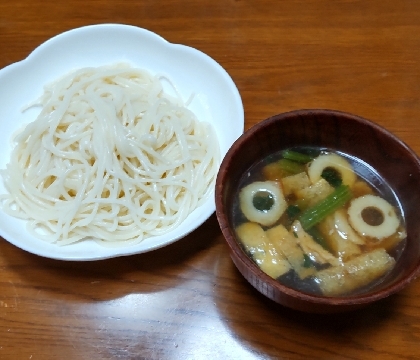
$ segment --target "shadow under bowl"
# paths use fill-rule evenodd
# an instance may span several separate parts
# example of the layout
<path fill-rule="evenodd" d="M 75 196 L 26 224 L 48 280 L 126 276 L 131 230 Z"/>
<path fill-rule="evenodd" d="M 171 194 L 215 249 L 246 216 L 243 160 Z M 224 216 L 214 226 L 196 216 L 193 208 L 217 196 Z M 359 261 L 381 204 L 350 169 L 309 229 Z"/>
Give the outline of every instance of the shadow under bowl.
<path fill-rule="evenodd" d="M 398 292 L 418 276 L 420 269 L 420 223 L 418 213 L 418 208 L 420 201 L 420 159 L 408 146 L 391 133 L 379 125 L 355 115 L 332 110 L 312 109 L 314 110 L 298 110 L 273 116 L 257 124 L 243 134 L 233 145 L 225 156 L 220 168 L 216 183 L 216 214 L 221 229 L 229 247 L 231 258 L 242 275 L 263 295 L 284 306 L 301 311 L 316 313 L 327 313 L 354 310 Z M 242 249 L 235 236 L 232 209 L 240 180 L 247 170 L 258 161 L 273 153 L 296 146 L 306 146 L 326 148 L 344 153 L 363 161 L 375 169 L 378 174 L 387 182 L 400 202 L 406 226 L 407 236 L 406 246 L 394 268 L 381 284 L 368 293 L 354 296 L 334 297 L 319 296 L 301 292 L 283 285 L 263 272 L 259 268 Z"/>

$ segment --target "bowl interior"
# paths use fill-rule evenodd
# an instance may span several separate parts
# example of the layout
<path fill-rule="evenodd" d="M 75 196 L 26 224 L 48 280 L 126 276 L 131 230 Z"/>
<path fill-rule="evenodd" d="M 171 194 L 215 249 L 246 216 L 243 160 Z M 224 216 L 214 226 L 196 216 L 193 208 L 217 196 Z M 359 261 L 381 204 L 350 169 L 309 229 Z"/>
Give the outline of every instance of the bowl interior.
<path fill-rule="evenodd" d="M 420 158 L 401 141 L 385 129 L 360 117 L 336 111 L 326 110 L 300 110 L 274 116 L 256 125 L 240 137 L 228 152 L 221 166 L 216 186 L 216 198 L 217 214 L 220 226 L 231 250 L 232 258 L 245 277 L 253 283 L 257 277 L 269 286 L 272 300 L 282 300 L 276 292 L 285 293 L 310 302 L 336 304 L 363 303 L 379 299 L 399 290 L 418 275 L 420 263 L 420 223 L 417 217 L 417 210 L 420 194 L 418 187 L 420 180 Z M 262 272 L 248 257 L 238 244 L 233 231 L 231 210 L 239 180 L 249 167 L 271 153 L 294 146 L 307 146 L 324 147 L 343 152 L 362 160 L 375 169 L 388 183 L 395 193 L 400 202 L 406 223 L 408 237 L 406 247 L 392 272 L 381 285 L 370 294 L 356 295 L 350 298 L 329 298 L 299 293 L 282 285 Z M 265 293 L 264 287 L 257 285 L 257 289 Z"/>

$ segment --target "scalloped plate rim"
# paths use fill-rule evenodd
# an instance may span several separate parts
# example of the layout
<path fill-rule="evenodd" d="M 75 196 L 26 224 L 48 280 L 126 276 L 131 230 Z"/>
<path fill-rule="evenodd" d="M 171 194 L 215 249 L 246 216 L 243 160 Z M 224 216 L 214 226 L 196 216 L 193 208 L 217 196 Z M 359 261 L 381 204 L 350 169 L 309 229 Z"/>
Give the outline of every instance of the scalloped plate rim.
<path fill-rule="evenodd" d="M 95 66 L 118 61 L 126 61 L 136 66 L 142 66 L 130 51 L 130 47 L 123 44 L 116 44 L 125 52 L 119 60 L 113 49 L 104 47 L 101 51 L 113 59 L 101 61 L 96 54 L 87 48 L 88 56 L 84 57 L 79 54 L 72 55 L 69 49 L 63 49 L 63 55 L 58 54 L 57 47 L 62 47 L 64 42 L 83 47 L 83 45 L 74 40 L 81 37 L 90 38 L 105 33 L 111 36 L 125 33 L 127 37 L 148 43 L 153 56 L 143 61 L 145 67 L 152 72 L 160 72 L 170 77 L 177 86 L 179 75 L 174 72 L 182 65 L 182 61 L 189 62 L 194 66 L 202 66 L 196 72 L 202 74 L 210 84 L 206 87 L 196 81 L 193 74 L 187 74 L 188 85 L 184 84 L 178 89 L 183 97 L 197 90 L 193 86 L 203 86 L 192 103 L 193 110 L 206 121 L 213 122 L 220 141 L 222 158 L 233 143 L 244 131 L 244 110 L 239 92 L 231 77 L 222 66 L 209 56 L 201 51 L 186 45 L 171 43 L 159 35 L 149 30 L 131 25 L 109 23 L 84 26 L 66 31 L 47 40 L 34 49 L 26 58 L 0 69 L 0 90 L 6 99 L 0 100 L 0 119 L 7 115 L 17 116 L 24 124 L 37 115 L 31 111 L 21 115 L 17 108 L 9 109 L 8 97 L 13 106 L 16 101 L 21 106 L 40 95 L 42 86 L 78 66 Z M 37 255 L 58 260 L 87 261 L 99 260 L 148 252 L 171 244 L 189 234 L 205 222 L 215 212 L 214 189 L 206 203 L 194 211 L 180 227 L 175 230 L 171 238 L 169 234 L 148 238 L 136 245 L 111 248 L 100 246 L 92 240 L 85 240 L 79 243 L 66 246 L 51 244 L 31 236 L 18 226 L 24 226 L 24 221 L 10 217 L 0 210 L 0 235 L 8 242 L 24 250 Z M 3 120 L 0 124 L 7 134 L 0 135 L 0 168 L 4 168 L 10 153 L 10 146 L 4 145 L 7 136 L 8 142 L 12 133 L 19 125 L 11 125 Z M 65 57 L 66 51 L 71 59 L 67 64 L 51 64 L 49 69 L 39 69 L 37 62 L 43 61 L 48 54 L 56 58 Z M 17 92 L 18 85 L 23 81 L 17 73 L 22 73 L 30 78 L 36 86 L 19 88 L 20 99 L 12 98 Z M 166 64 L 162 57 L 154 58 L 160 52 L 170 52 L 177 62 L 173 64 Z M 218 102 L 224 101 L 223 96 L 227 96 L 230 101 L 224 109 L 233 119 L 218 119 L 224 115 Z M 228 137 L 224 126 L 227 120 L 232 120 L 235 126 Z M 8 84 L 12 89 L 6 95 L 2 79 L 10 80 Z M 42 82 L 42 73 L 51 69 L 55 70 Z M 203 69 L 210 72 L 214 79 L 203 73 Z M 211 85 L 224 94 L 216 94 Z M 1 180 L 0 190 L 3 194 L 4 187 Z M 12 82 L 8 77 L 16 79 L 17 83 Z M 108 37 L 103 43 L 109 43 Z M 35 70 L 42 70 L 37 75 Z M 166 71 L 160 71 L 159 66 Z"/>

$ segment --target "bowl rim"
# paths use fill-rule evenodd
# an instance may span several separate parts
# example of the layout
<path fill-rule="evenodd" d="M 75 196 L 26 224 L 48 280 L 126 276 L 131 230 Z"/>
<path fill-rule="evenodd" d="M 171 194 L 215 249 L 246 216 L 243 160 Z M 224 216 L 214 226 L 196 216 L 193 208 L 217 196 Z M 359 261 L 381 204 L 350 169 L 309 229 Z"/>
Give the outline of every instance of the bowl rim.
<path fill-rule="evenodd" d="M 243 133 L 232 145 L 226 154 L 220 166 L 218 175 L 216 181 L 215 195 L 216 199 L 216 215 L 222 232 L 231 252 L 235 254 L 238 260 L 271 287 L 276 289 L 281 293 L 292 298 L 309 303 L 321 305 L 336 306 L 336 307 L 368 304 L 387 297 L 401 290 L 417 278 L 420 274 L 420 262 L 403 278 L 389 285 L 372 292 L 361 294 L 350 295 L 345 297 L 339 297 L 316 295 L 296 290 L 287 286 L 272 278 L 259 268 L 257 264 L 248 256 L 237 241 L 234 233 L 230 226 L 228 216 L 223 210 L 223 187 L 226 182 L 229 166 L 232 159 L 238 148 L 263 127 L 271 123 L 297 116 L 305 116 L 314 115 L 318 116 L 327 115 L 332 115 L 358 122 L 370 127 L 394 141 L 404 148 L 414 161 L 420 165 L 420 157 L 403 141 L 384 127 L 361 116 L 338 110 L 319 108 L 308 108 L 289 111 L 273 115 L 265 119 L 254 125 Z"/>

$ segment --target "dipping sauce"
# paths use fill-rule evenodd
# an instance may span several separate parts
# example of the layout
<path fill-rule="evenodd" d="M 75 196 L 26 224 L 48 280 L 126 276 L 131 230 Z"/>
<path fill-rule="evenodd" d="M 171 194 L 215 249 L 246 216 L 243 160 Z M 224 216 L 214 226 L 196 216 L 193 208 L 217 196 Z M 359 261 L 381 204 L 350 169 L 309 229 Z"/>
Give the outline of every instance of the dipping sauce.
<path fill-rule="evenodd" d="M 289 287 L 312 294 L 328 296 L 340 296 L 365 293 L 381 283 L 389 272 L 393 269 L 405 245 L 406 232 L 403 214 L 393 191 L 374 169 L 359 159 L 327 149 L 301 147 L 289 149 L 273 154 L 253 165 L 241 179 L 233 207 L 233 218 L 236 234 L 244 249 L 256 264 L 268 275 Z"/>

